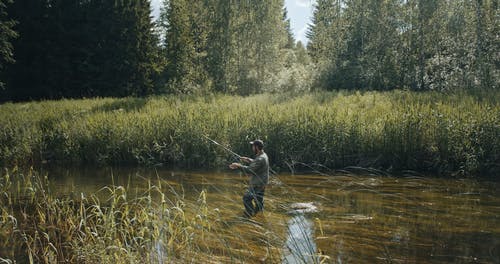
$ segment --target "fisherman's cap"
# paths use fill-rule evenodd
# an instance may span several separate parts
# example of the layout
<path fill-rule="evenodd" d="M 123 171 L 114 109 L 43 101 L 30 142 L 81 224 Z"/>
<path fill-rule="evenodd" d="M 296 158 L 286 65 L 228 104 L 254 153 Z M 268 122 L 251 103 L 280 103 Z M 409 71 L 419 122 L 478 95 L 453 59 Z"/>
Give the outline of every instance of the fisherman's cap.
<path fill-rule="evenodd" d="M 254 145 L 258 147 L 263 148 L 264 146 L 264 144 L 262 140 L 257 139 L 255 140 L 250 142 L 251 145 Z"/>

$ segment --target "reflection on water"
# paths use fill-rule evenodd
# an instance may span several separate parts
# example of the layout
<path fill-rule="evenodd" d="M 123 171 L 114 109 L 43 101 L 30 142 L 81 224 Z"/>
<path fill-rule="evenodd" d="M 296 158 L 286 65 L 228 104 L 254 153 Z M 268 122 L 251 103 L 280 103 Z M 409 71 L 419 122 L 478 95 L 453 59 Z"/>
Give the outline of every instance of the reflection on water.
<path fill-rule="evenodd" d="M 480 182 L 472 180 L 462 180 L 423 178 L 364 177 L 358 176 L 280 175 L 266 190 L 266 210 L 263 215 L 252 218 L 255 223 L 238 220 L 242 210 L 241 197 L 244 193 L 247 177 L 231 172 L 220 173 L 159 171 L 144 169 L 57 169 L 48 172 L 54 183 L 52 189 L 62 195 L 76 195 L 93 193 L 112 183 L 126 187 L 130 194 L 143 192 L 148 186 L 148 181 L 163 180 L 179 195 L 188 200 L 197 201 L 200 191 L 206 192 L 206 201 L 213 214 L 219 216 L 210 228 L 215 235 L 199 242 L 200 247 L 214 253 L 213 262 L 259 262 L 274 263 L 285 262 L 294 263 L 305 256 L 321 255 L 320 259 L 311 258 L 309 262 L 347 263 L 500 263 L 500 184 L 493 182 Z M 310 216 L 301 214 L 290 216 L 287 212 L 291 203 L 312 202 L 321 205 L 321 210 Z M 282 258 L 273 258 L 269 244 L 281 242 Z M 235 256 L 245 256 L 245 258 L 217 258 L 218 252 L 226 255 L 228 251 Z"/>
<path fill-rule="evenodd" d="M 316 248 L 313 222 L 302 214 L 297 214 L 288 221 L 288 235 L 285 243 L 285 247 L 284 258 L 283 263 L 295 264 L 296 263 L 318 263 Z"/>

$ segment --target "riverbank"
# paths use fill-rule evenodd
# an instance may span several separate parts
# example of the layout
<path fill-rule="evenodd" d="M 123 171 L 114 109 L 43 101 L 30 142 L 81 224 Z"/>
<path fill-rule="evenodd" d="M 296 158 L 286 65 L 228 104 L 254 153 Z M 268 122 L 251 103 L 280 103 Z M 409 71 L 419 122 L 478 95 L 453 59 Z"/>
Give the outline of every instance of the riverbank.
<path fill-rule="evenodd" d="M 466 93 L 448 94 L 431 92 L 419 93 L 404 91 L 385 92 L 324 92 L 300 96 L 272 95 L 268 94 L 245 97 L 214 95 L 204 97 L 178 96 L 115 99 L 111 98 L 0 104 L 0 163 L 6 166 L 17 164 L 26 165 L 41 163 L 70 164 L 124 164 L 189 168 L 215 168 L 227 163 L 232 157 L 205 139 L 204 135 L 214 139 L 243 155 L 249 155 L 248 140 L 262 138 L 275 169 L 285 171 L 305 169 L 309 166 L 316 168 L 341 169 L 348 167 L 372 168 L 397 174 L 407 170 L 442 175 L 466 175 L 479 176 L 498 175 L 500 171 L 500 92 L 492 91 L 481 96 Z"/>

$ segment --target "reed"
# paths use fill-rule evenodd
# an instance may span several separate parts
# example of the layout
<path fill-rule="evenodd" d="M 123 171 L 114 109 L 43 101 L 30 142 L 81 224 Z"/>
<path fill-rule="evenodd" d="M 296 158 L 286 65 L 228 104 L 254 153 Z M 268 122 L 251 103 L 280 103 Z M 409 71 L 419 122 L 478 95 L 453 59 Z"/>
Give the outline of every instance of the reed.
<path fill-rule="evenodd" d="M 273 229 L 251 224 L 238 218 L 225 218 L 207 203 L 207 193 L 203 190 L 199 192 L 199 197 L 194 202 L 184 198 L 181 191 L 160 178 L 154 181 L 148 180 L 147 188 L 135 194 L 123 186 L 110 185 L 95 193 L 72 196 L 52 193 L 50 179 L 33 171 L 22 172 L 15 169 L 10 171 L 6 170 L 0 177 L 0 263 L 183 263 L 187 262 L 208 263 L 258 261 L 263 258 L 275 263 L 281 259 L 282 236 Z M 283 216 L 275 217 L 273 212 L 268 214 L 279 226 Z"/>
<path fill-rule="evenodd" d="M 114 99 L 110 98 L 35 102 L 0 105 L 0 163 L 6 166 L 25 163 L 29 165 L 45 162 L 68 164 L 94 163 L 103 164 L 136 164 L 190 168 L 217 168 L 232 158 L 216 146 L 210 144 L 202 135 L 208 136 L 244 155 L 251 155 L 247 144 L 250 139 L 261 138 L 265 141 L 274 167 L 278 170 L 307 169 L 303 164 L 318 168 L 342 169 L 348 167 L 363 167 L 403 174 L 406 170 L 443 175 L 472 175 L 477 176 L 498 175 L 500 171 L 500 92 L 493 90 L 488 92 L 446 94 L 434 92 L 421 93 L 405 91 L 377 92 L 321 92 L 299 96 L 268 94 L 245 97 L 214 95 L 204 97 L 178 96 Z"/>

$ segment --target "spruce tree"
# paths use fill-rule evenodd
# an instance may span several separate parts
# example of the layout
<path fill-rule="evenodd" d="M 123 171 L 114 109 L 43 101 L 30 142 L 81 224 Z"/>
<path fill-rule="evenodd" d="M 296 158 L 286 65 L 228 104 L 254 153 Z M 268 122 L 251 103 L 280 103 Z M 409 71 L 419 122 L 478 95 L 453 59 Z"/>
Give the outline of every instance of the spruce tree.
<path fill-rule="evenodd" d="M 0 72 L 4 69 L 6 64 L 14 63 L 13 47 L 11 41 L 18 36 L 13 27 L 15 26 L 16 22 L 8 17 L 7 12 L 7 5 L 13 2 L 10 0 L 0 0 Z M 4 84 L 3 80 L 0 80 L 0 96 L 3 94 Z"/>
<path fill-rule="evenodd" d="M 157 37 L 153 29 L 149 0 L 130 0 L 114 1 L 100 0 L 76 1 L 52 0 L 48 1 L 38 0 L 19 0 L 14 2 L 10 10 L 11 19 L 20 21 L 16 28 L 20 35 L 14 42 L 16 63 L 7 69 L 8 91 L 14 100 L 19 100 L 49 98 L 103 96 L 143 96 L 154 92 L 155 79 L 162 66 Z"/>
<path fill-rule="evenodd" d="M 292 31 L 290 19 L 288 16 L 288 12 L 286 8 L 284 8 L 283 11 L 283 24 L 286 31 L 287 39 L 284 48 L 291 49 L 293 49 L 295 46 L 295 39 Z"/>
<path fill-rule="evenodd" d="M 190 16 L 191 8 L 188 1 L 184 0 L 171 0 L 164 2 L 164 17 L 166 20 L 166 33 L 165 40 L 166 58 L 168 63 L 165 72 L 169 79 L 170 92 L 181 92 L 186 93 L 195 92 L 190 88 L 194 81 L 195 67 L 194 63 L 196 56 L 195 42 L 192 36 L 193 19 Z"/>

